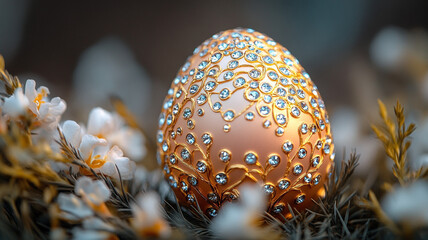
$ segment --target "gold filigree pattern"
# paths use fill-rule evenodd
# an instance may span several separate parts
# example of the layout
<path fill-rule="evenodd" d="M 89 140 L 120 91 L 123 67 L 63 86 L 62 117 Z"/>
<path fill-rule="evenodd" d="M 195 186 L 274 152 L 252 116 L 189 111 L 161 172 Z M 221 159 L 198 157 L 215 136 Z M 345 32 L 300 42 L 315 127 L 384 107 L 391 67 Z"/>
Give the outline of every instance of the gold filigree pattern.
<path fill-rule="evenodd" d="M 323 102 L 316 87 L 298 61 L 288 50 L 265 35 L 249 29 L 234 29 L 217 34 L 195 49 L 194 53 L 183 66 L 174 80 L 166 98 L 159 118 L 158 145 L 158 157 L 167 178 L 181 204 L 188 205 L 193 204 L 214 217 L 224 201 L 234 201 L 239 197 L 238 186 L 246 182 L 256 182 L 262 185 L 269 198 L 268 210 L 274 213 L 288 214 L 287 203 L 300 210 L 311 205 L 310 197 L 316 199 L 324 194 L 323 183 L 328 177 L 334 157 L 329 121 Z"/>

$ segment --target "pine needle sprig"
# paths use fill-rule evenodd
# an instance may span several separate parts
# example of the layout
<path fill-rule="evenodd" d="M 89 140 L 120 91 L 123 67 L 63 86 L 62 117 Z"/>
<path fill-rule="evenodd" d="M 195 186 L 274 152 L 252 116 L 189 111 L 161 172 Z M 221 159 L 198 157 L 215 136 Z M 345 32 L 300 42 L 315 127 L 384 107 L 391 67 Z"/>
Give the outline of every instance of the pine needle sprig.
<path fill-rule="evenodd" d="M 385 106 L 381 100 L 378 100 L 380 115 L 383 121 L 383 125 L 378 126 L 372 125 L 372 129 L 378 138 L 383 144 L 386 154 L 394 163 L 392 170 L 394 175 L 401 185 L 404 185 L 413 179 L 414 174 L 411 172 L 407 162 L 407 151 L 411 145 L 411 141 L 406 139 L 415 131 L 415 124 L 411 123 L 407 127 L 405 123 L 404 109 L 398 101 L 394 109 L 396 120 L 396 124 L 389 116 Z"/>

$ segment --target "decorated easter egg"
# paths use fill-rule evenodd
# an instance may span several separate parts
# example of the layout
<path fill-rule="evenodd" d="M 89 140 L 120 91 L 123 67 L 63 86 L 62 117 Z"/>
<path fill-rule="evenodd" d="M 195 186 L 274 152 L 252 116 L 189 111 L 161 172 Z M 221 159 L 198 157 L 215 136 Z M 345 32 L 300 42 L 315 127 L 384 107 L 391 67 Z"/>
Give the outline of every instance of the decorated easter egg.
<path fill-rule="evenodd" d="M 324 103 L 317 88 L 297 59 L 285 48 L 267 36 L 251 29 L 233 29 L 216 34 L 197 47 L 181 68 L 173 81 L 163 104 L 159 119 L 159 129 L 157 134 L 158 158 L 167 180 L 171 186 L 181 206 L 201 210 L 209 216 L 214 217 L 225 202 L 233 201 L 239 198 L 239 186 L 246 183 L 260 184 L 266 193 L 268 199 L 266 208 L 271 214 L 290 217 L 288 205 L 297 210 L 302 210 L 313 205 L 312 199 L 317 200 L 325 194 L 324 185 L 332 168 L 334 155 L 334 150 L 328 118 Z"/>

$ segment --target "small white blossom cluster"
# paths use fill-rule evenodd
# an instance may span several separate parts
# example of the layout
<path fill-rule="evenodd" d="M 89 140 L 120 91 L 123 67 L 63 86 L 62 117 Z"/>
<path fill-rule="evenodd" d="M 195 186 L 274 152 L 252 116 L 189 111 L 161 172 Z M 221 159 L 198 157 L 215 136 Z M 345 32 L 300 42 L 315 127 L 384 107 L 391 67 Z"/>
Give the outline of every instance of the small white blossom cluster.
<path fill-rule="evenodd" d="M 89 177 L 83 176 L 76 181 L 74 193 L 59 193 L 57 201 L 60 211 L 60 218 L 69 221 L 78 221 L 82 222 L 82 227 L 75 227 L 72 229 L 73 239 L 114 239 L 115 227 L 107 221 L 112 215 L 105 204 L 109 199 L 111 195 L 110 191 L 103 181 L 99 180 L 93 180 Z M 164 220 L 162 215 L 159 196 L 153 192 L 137 195 L 137 202 L 131 206 L 133 218 L 131 224 L 137 234 L 141 236 L 151 236 L 168 237 L 171 231 L 170 227 Z"/>
<path fill-rule="evenodd" d="M 142 133 L 125 125 L 124 120 L 118 114 L 109 112 L 101 108 L 94 108 L 90 113 L 86 129 L 83 125 L 70 120 L 65 121 L 60 128 L 65 138 L 70 145 L 77 150 L 85 163 L 95 171 L 116 179 L 120 177 L 125 180 L 133 179 L 136 163 L 131 160 L 140 161 L 146 154 L 145 139 Z M 48 99 L 49 89 L 43 86 L 36 89 L 36 82 L 33 80 L 27 80 L 24 92 L 22 88 L 17 88 L 11 96 L 4 99 L 0 106 L 2 118 L 6 119 L 17 118 L 28 115 L 34 116 L 31 131 L 37 135 L 41 135 L 42 131 L 48 132 L 51 143 L 58 139 L 56 132 L 62 115 L 66 109 L 66 104 L 64 100 L 58 97 L 52 99 Z M 53 164 L 53 168 L 57 170 L 68 170 L 70 166 L 63 164 Z M 71 166 L 75 170 L 79 170 L 77 166 Z M 81 173 L 85 173 L 83 169 L 80 169 Z"/>

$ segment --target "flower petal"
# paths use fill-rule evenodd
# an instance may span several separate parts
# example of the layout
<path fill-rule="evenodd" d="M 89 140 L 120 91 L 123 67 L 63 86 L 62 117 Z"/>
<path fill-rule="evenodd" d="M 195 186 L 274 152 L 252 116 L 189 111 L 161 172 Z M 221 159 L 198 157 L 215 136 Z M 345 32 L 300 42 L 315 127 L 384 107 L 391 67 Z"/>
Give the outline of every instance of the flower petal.
<path fill-rule="evenodd" d="M 104 137 L 114 129 L 114 124 L 112 114 L 107 111 L 101 108 L 97 107 L 97 108 L 92 109 L 89 115 L 88 124 L 88 130 L 87 128 L 88 133 L 97 136 L 104 136 Z"/>
<path fill-rule="evenodd" d="M 12 117 L 16 117 L 23 114 L 27 111 L 29 104 L 29 102 L 27 98 L 23 93 L 22 88 L 17 88 L 14 93 L 13 95 L 8 98 L 5 99 L 5 101 L 3 105 L 3 112 L 8 115 Z"/>
<path fill-rule="evenodd" d="M 79 147 L 80 152 L 83 158 L 86 160 L 90 158 L 92 152 L 96 146 L 104 146 L 108 144 L 106 140 L 105 139 L 101 139 L 92 135 L 86 134 L 85 134 L 82 139 L 81 143 Z"/>
<path fill-rule="evenodd" d="M 78 148 L 81 142 L 83 133 L 79 124 L 78 125 L 75 121 L 69 120 L 68 120 L 64 122 L 62 128 L 62 132 L 65 138 L 73 147 Z"/>

